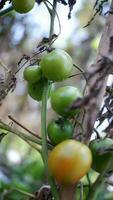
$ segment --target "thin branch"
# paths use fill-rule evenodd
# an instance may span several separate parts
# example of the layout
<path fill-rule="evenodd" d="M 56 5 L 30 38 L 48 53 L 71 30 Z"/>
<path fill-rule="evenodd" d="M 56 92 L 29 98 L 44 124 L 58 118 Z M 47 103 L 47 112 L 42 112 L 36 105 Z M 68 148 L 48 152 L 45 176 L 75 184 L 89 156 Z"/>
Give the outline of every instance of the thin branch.
<path fill-rule="evenodd" d="M 42 152 L 40 147 L 35 145 L 35 144 L 27 140 L 26 142 L 29 144 L 27 145 L 29 145 L 34 149 L 40 153 L 42 156 Z"/>
<path fill-rule="evenodd" d="M 40 139 L 41 139 L 41 137 L 30 130 L 23 125 L 15 119 L 10 115 L 8 115 L 8 118 L 18 125 L 19 126 L 25 130 L 32 135 Z"/>
<path fill-rule="evenodd" d="M 108 163 L 106 167 L 103 172 L 100 173 L 102 174 L 100 174 L 95 182 L 90 189 L 89 193 L 88 194 L 87 200 L 97 200 L 97 197 L 101 190 L 103 186 L 106 182 L 107 179 L 106 174 L 110 169 L 112 165 L 113 161 L 113 156 L 111 156 L 111 158 Z"/>
<path fill-rule="evenodd" d="M 7 14 L 13 10 L 13 7 L 11 6 L 1 11 L 0 12 L 0 16 L 3 16 Z"/>
<path fill-rule="evenodd" d="M 28 192 L 22 190 L 18 188 L 13 188 L 13 190 L 14 190 L 29 197 L 35 198 L 35 195 L 32 194 Z"/>
<path fill-rule="evenodd" d="M 24 133 L 19 131 L 16 129 L 11 127 L 0 120 L 0 128 L 5 130 L 18 136 L 24 140 L 24 141 L 28 141 L 33 142 L 37 144 L 42 145 L 42 140 L 39 139 L 34 136 L 30 136 Z M 51 149 L 52 149 L 52 147 L 49 143 L 48 145 L 48 148 Z"/>

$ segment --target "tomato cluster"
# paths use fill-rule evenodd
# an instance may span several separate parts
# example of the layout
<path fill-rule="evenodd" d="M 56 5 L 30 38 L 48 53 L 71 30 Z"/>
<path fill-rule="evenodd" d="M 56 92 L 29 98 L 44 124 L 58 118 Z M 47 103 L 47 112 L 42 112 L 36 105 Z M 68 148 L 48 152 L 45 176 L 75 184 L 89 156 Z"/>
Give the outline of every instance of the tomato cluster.
<path fill-rule="evenodd" d="M 26 13 L 30 11 L 34 6 L 35 4 L 35 0 L 21 0 L 23 1 L 17 0 L 12 0 L 12 5 L 15 11 L 19 13 Z"/>
<path fill-rule="evenodd" d="M 30 66 L 24 69 L 24 78 L 28 83 L 28 92 L 31 97 L 35 100 L 40 101 L 42 98 L 43 89 L 48 79 L 49 81 L 58 82 L 64 80 L 68 77 L 69 77 L 73 68 L 73 64 L 72 59 L 68 53 L 63 50 L 59 49 L 56 49 L 52 51 L 43 56 L 39 64 L 39 66 L 37 65 Z M 77 88 L 72 87 L 70 86 L 66 86 L 68 87 L 61 88 L 60 87 L 58 91 L 54 91 L 52 94 L 51 99 L 51 103 L 52 107 L 56 112 L 62 116 L 63 115 L 69 115 L 69 112 L 66 111 L 73 101 L 77 99 L 76 98 L 81 96 L 81 95 Z M 63 111 L 62 108 L 62 103 L 64 100 L 65 98 L 65 103 L 63 106 Z M 60 98 L 59 102 L 56 101 Z M 72 112 L 72 114 L 75 114 L 75 112 Z M 67 95 L 67 96 L 64 95 L 68 94 Z M 55 106 L 56 104 L 56 108 Z"/>
<path fill-rule="evenodd" d="M 80 112 L 80 109 L 70 109 L 72 104 L 77 98 L 81 98 L 82 96 L 81 92 L 75 87 L 71 86 L 66 86 L 55 89 L 54 91 L 50 91 L 51 97 L 50 101 L 53 110 L 61 116 L 56 119 L 51 121 L 48 125 L 47 130 L 48 137 L 52 145 L 55 146 L 48 156 L 48 166 L 51 174 L 59 183 L 66 184 L 73 184 L 77 182 L 83 176 L 87 173 L 91 166 L 92 160 L 92 155 L 90 150 L 87 145 L 77 141 L 72 140 L 74 131 L 76 125 L 72 123 L 72 118 Z M 24 71 L 24 78 L 28 83 L 28 93 L 34 100 L 41 101 L 42 99 L 43 90 L 48 81 L 52 83 L 62 81 L 68 78 L 71 74 L 73 67 L 73 63 L 72 59 L 69 54 L 68 54 L 63 50 L 59 49 L 55 49 L 43 56 L 39 64 L 39 66 L 37 65 L 27 67 Z"/>

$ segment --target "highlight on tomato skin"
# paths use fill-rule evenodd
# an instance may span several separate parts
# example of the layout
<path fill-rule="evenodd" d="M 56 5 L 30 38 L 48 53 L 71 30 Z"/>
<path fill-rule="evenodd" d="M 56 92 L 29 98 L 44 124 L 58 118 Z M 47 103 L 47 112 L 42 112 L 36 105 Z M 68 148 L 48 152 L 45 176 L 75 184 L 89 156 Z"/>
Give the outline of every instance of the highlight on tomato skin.
<path fill-rule="evenodd" d="M 92 161 L 92 154 L 88 146 L 78 141 L 76 141 L 71 139 L 63 141 L 59 144 L 49 153 L 48 158 L 48 166 L 50 173 L 55 179 L 58 183 L 65 185 L 71 185 L 76 183 L 88 172 L 91 167 Z"/>

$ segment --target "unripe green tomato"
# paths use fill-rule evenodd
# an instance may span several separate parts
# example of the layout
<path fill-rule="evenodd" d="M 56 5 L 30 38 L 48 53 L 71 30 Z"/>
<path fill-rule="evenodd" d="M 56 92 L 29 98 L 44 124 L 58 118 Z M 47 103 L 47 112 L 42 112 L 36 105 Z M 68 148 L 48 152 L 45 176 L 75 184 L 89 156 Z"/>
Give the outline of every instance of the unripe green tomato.
<path fill-rule="evenodd" d="M 73 62 L 72 59 L 68 53 L 63 50 L 59 49 L 56 49 L 51 52 L 45 55 L 44 56 L 41 61 L 40 64 L 41 67 L 44 75 L 47 79 L 54 81 L 61 81 L 65 79 L 70 76 L 73 66 Z"/>
<path fill-rule="evenodd" d="M 111 152 L 107 152 L 102 154 L 101 151 L 104 151 L 106 149 L 113 148 L 113 140 L 109 138 L 104 138 L 106 139 L 96 139 L 92 141 L 91 142 L 89 146 L 92 152 L 93 159 L 92 168 L 93 169 L 99 173 L 101 173 L 106 167 L 110 159 L 113 155 L 113 153 Z M 113 166 L 111 166 L 111 167 L 113 171 Z"/>
<path fill-rule="evenodd" d="M 53 144 L 55 145 L 65 140 L 70 139 L 72 138 L 74 130 L 74 128 L 73 124 L 69 121 L 68 120 L 56 119 L 58 120 L 54 120 L 49 123 L 47 128 L 48 136 L 49 138 L 52 143 Z"/>
<path fill-rule="evenodd" d="M 72 116 L 80 112 L 80 109 L 77 109 L 69 110 L 70 107 L 77 98 L 82 97 L 81 93 L 80 92 L 76 87 L 70 86 L 65 86 L 63 87 L 57 88 L 53 93 L 52 91 L 51 98 L 51 103 L 53 110 L 57 113 L 62 116 Z"/>
<path fill-rule="evenodd" d="M 26 81 L 34 83 L 39 81 L 41 79 L 42 75 L 41 67 L 37 65 L 33 65 L 35 66 L 30 66 L 25 68 L 24 73 L 24 78 Z"/>
<path fill-rule="evenodd" d="M 42 99 L 43 92 L 45 85 L 46 83 L 47 85 L 47 80 L 43 79 L 41 79 L 41 80 L 35 83 L 29 83 L 28 81 L 28 93 L 34 100 L 41 101 Z"/>
<path fill-rule="evenodd" d="M 30 11 L 34 6 L 35 4 L 35 0 L 12 0 L 12 3 L 13 7 L 15 10 L 16 11 L 19 13 L 26 13 Z"/>

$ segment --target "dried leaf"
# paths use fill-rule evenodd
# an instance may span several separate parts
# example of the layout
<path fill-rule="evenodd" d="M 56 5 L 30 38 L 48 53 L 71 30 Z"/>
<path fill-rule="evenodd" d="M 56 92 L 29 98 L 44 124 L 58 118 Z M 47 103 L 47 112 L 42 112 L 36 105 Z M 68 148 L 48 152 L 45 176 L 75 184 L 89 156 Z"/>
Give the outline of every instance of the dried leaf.
<path fill-rule="evenodd" d="M 10 1 L 8 0 L 1 0 L 0 5 L 0 9 L 2 9 L 7 1 Z"/>
<path fill-rule="evenodd" d="M 68 0 L 69 10 L 68 19 L 72 18 L 71 17 L 71 13 L 73 9 L 73 7 L 76 3 L 76 0 Z"/>

